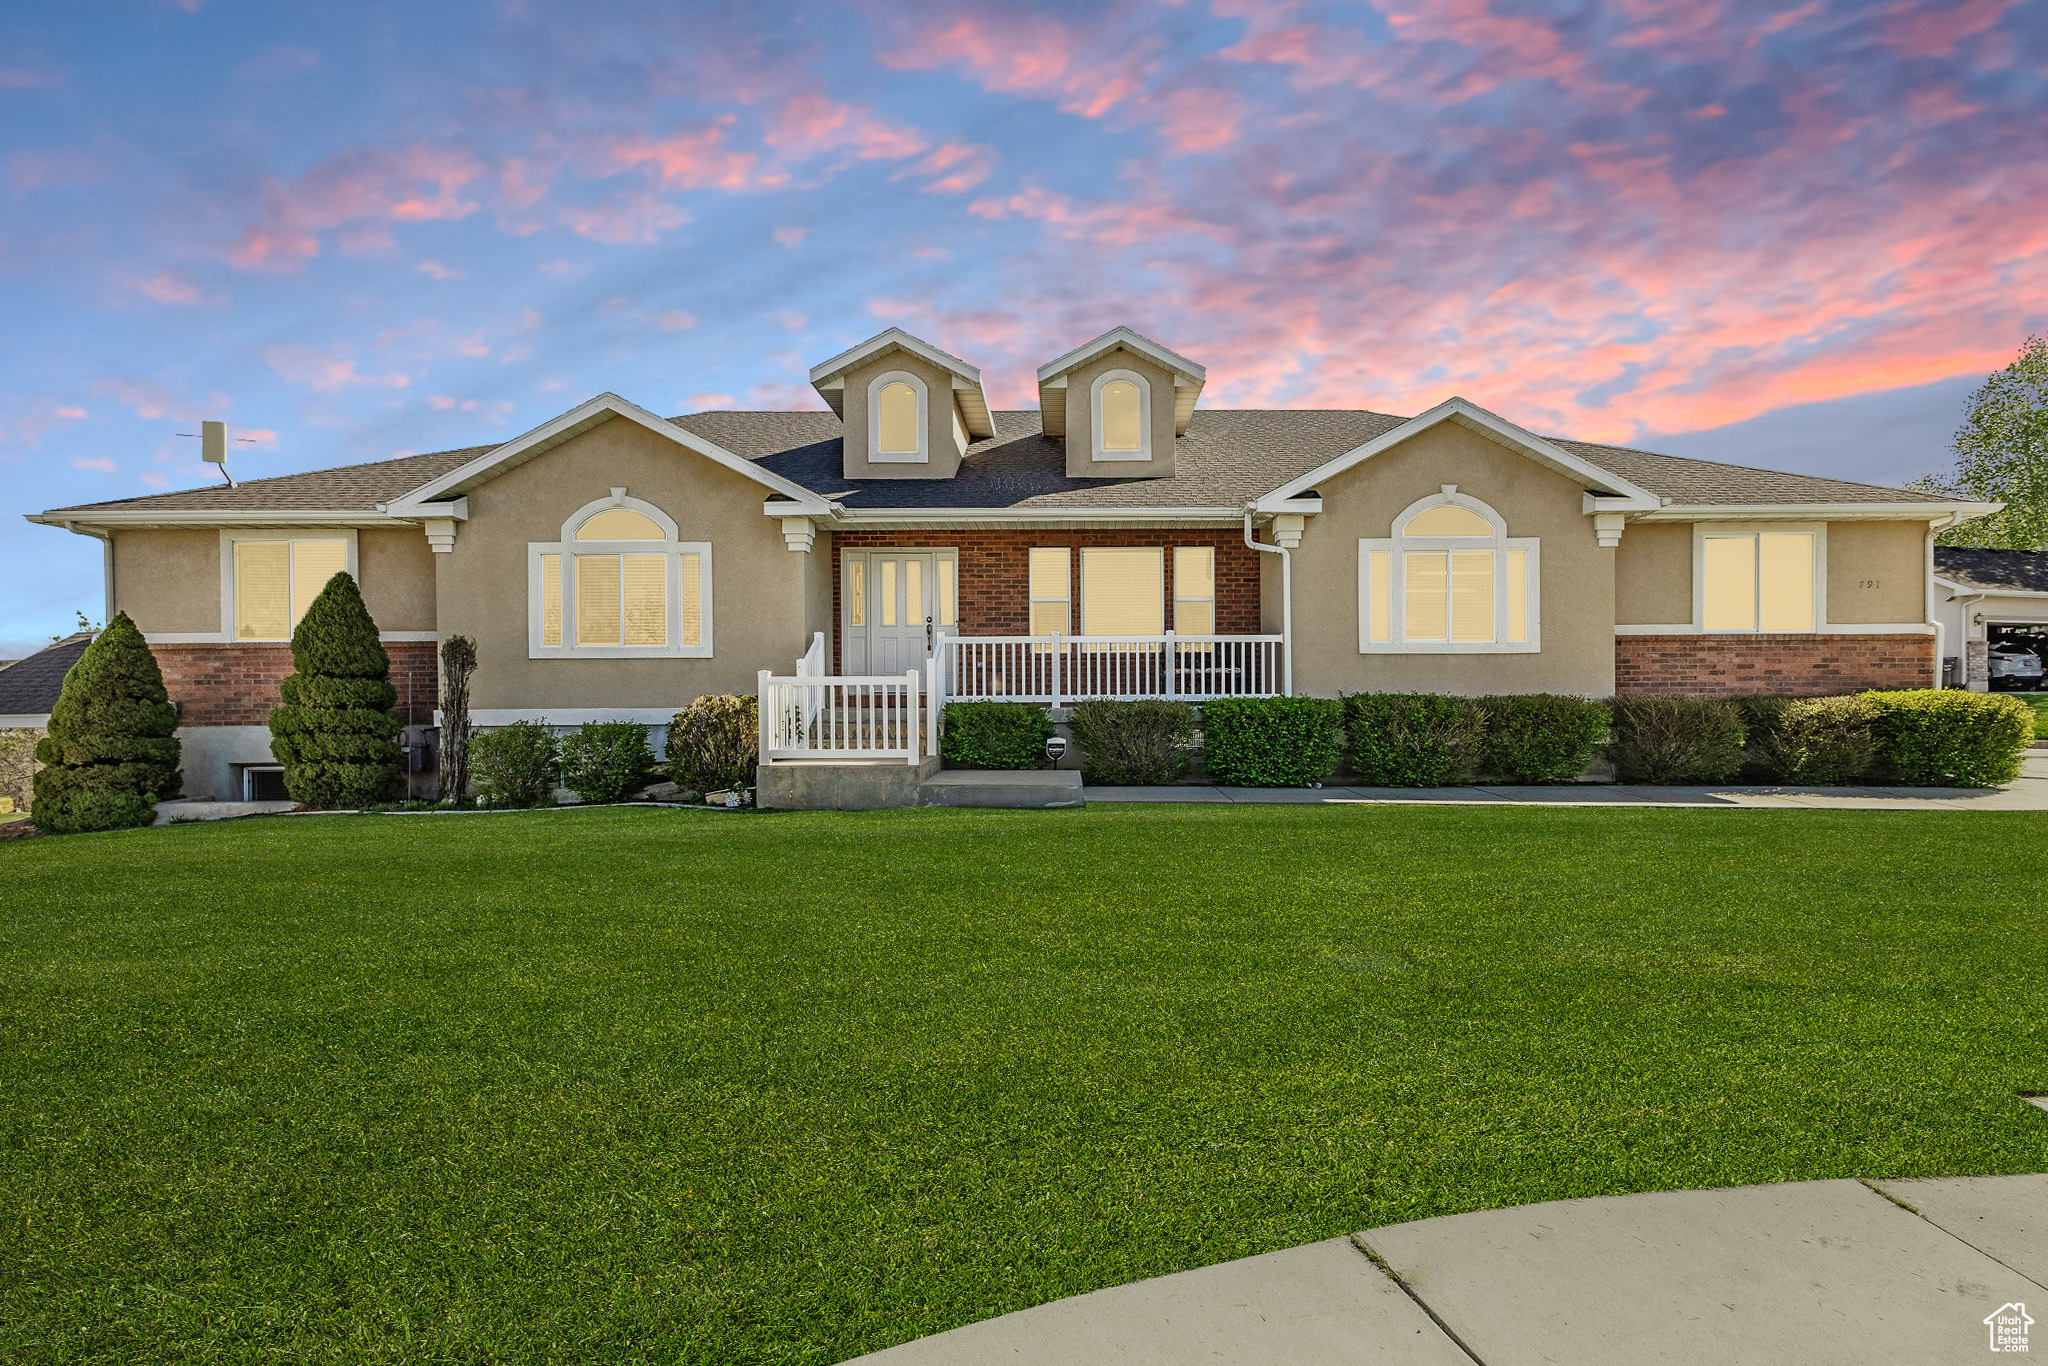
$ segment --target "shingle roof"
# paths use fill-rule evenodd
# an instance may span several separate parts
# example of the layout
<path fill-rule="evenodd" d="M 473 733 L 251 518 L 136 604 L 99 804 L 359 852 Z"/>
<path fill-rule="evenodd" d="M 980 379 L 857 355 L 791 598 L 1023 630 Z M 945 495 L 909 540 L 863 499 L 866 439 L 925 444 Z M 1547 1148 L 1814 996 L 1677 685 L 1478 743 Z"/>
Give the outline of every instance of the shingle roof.
<path fill-rule="evenodd" d="M 47 715 L 59 697 L 64 678 L 94 638 L 93 632 L 76 633 L 31 656 L 0 670 L 0 715 Z"/>
<path fill-rule="evenodd" d="M 1934 553 L 1936 573 L 1967 587 L 1989 591 L 2048 592 L 2048 552 L 1937 546 Z"/>
<path fill-rule="evenodd" d="M 841 475 L 840 419 L 828 412 L 702 412 L 673 419 L 678 425 L 852 509 L 1001 508 L 1035 510 L 1238 507 L 1400 425 L 1405 418 L 1359 410 L 1230 410 L 1198 409 L 1177 445 L 1174 478 L 1068 478 L 1063 443 L 1043 435 L 1036 410 L 993 412 L 995 436 L 971 444 L 955 479 L 849 481 Z M 371 510 L 493 448 L 480 446 L 379 462 L 55 510 L 62 513 L 159 510 Z M 1665 455 L 1621 447 L 1550 438 L 1593 464 L 1680 505 L 1953 502 L 1925 493 Z"/>

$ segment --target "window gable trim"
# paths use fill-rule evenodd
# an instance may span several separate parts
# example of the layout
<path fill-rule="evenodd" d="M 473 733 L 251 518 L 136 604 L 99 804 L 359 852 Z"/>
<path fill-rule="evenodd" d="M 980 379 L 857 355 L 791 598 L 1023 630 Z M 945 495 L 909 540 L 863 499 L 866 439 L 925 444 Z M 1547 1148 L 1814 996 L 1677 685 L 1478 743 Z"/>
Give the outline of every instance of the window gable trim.
<path fill-rule="evenodd" d="M 923 379 L 908 371 L 892 370 L 878 375 L 867 385 L 867 461 L 872 464 L 889 463 L 931 463 L 929 388 Z M 881 447 L 880 394 L 888 385 L 899 382 L 908 385 L 916 395 L 916 450 L 908 452 L 884 452 Z"/>
<path fill-rule="evenodd" d="M 585 523 L 602 512 L 619 509 L 637 512 L 652 520 L 662 529 L 665 541 L 673 543 L 679 538 L 679 525 L 655 504 L 629 495 L 624 488 L 614 487 L 607 498 L 594 500 L 578 509 L 561 525 L 560 538 L 561 542 L 577 542 L 577 533 Z M 578 543 L 587 546 L 599 546 L 622 543 L 586 541 Z M 646 541 L 632 541 L 623 544 L 646 545 Z"/>
<path fill-rule="evenodd" d="M 1091 454 L 1094 461 L 1108 463 L 1141 463 L 1153 460 L 1152 393 L 1150 381 L 1135 371 L 1120 368 L 1105 371 L 1093 380 L 1090 388 Z M 1104 444 L 1103 390 L 1116 381 L 1130 383 L 1137 389 L 1138 398 L 1139 436 L 1137 450 L 1109 450 Z"/>

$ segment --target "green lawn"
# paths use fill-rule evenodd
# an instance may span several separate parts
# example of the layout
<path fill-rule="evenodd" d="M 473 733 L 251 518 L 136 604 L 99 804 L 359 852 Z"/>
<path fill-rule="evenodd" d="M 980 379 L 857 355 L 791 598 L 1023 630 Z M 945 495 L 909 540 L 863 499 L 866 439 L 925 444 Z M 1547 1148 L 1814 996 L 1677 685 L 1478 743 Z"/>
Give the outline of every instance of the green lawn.
<path fill-rule="evenodd" d="M 508 816 L 281 819 L 0 843 L 0 1351 L 7 1362 L 824 1362 L 1056 1297 L 1401 1220 L 1511 1203 L 1684 1185 L 2048 1169 L 2048 1116 L 2013 1097 L 2048 1087 L 2048 867 L 2038 814 L 1105 805 L 1081 811 L 769 815 L 623 809 Z"/>
<path fill-rule="evenodd" d="M 2048 694 L 2032 693 L 2030 694 L 2014 694 L 2034 710 L 2035 733 L 2037 738 L 2048 739 Z"/>

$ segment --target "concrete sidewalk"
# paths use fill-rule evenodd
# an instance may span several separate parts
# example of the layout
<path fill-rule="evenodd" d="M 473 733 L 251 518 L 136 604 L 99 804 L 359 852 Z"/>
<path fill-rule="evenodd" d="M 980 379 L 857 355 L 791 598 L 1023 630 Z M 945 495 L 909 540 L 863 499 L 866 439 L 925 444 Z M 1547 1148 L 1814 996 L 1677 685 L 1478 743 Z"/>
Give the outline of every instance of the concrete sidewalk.
<path fill-rule="evenodd" d="M 1774 808 L 1847 809 L 2048 811 L 2048 752 L 2032 751 L 2022 760 L 2022 775 L 2009 787 L 1989 789 L 1858 787 L 1806 788 L 1784 787 L 1657 787 L 1592 784 L 1546 787 L 1486 786 L 1409 789 L 1327 786 L 1321 789 L 1196 786 L 1156 787 L 1085 787 L 1087 802 L 1168 802 L 1268 804 L 1365 804 L 1617 806 L 1742 809 Z"/>
<path fill-rule="evenodd" d="M 1205 1360 L 1259 1366 L 1539 1366 L 1634 1366 L 1655 1362 L 1727 1366 L 1931 1366 L 1984 1360 L 1989 1346 L 1988 1315 L 2033 1300 L 2041 1348 L 2048 1352 L 2048 1175 L 1874 1182 L 1840 1180 L 1573 1200 L 1423 1220 L 1084 1295 L 978 1323 L 862 1357 L 871 1366 L 982 1366 L 992 1363 L 1154 1366 Z"/>

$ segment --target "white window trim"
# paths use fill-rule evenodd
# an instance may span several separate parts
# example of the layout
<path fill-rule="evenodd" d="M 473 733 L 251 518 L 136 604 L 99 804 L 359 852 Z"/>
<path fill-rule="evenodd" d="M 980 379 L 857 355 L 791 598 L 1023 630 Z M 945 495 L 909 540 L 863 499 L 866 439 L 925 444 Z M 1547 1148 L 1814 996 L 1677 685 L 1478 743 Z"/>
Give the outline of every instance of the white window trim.
<path fill-rule="evenodd" d="M 1358 553 L 1358 637 L 1361 654 L 1478 654 L 1539 653 L 1541 647 L 1540 538 L 1509 538 L 1505 520 L 1490 506 L 1447 485 L 1438 493 L 1414 502 L 1394 519 L 1392 538 L 1360 538 Z M 1405 552 L 1440 552 L 1457 550 L 1483 550 L 1495 554 L 1493 582 L 1494 640 L 1485 642 L 1414 641 L 1405 640 Z M 1493 534 L 1486 537 L 1406 537 L 1401 533 L 1419 514 L 1444 505 L 1459 505 L 1486 520 Z M 1528 641 L 1508 642 L 1509 619 L 1507 589 L 1506 552 L 1525 551 L 1525 604 Z M 1389 621 L 1386 641 L 1371 640 L 1373 591 L 1371 560 L 1373 551 L 1387 552 Z"/>
<path fill-rule="evenodd" d="M 1123 552 L 1144 551 L 1153 553 L 1159 560 L 1161 623 L 1160 633 L 1138 633 L 1134 638 L 1147 638 L 1171 629 L 1171 600 L 1165 597 L 1165 554 L 1173 547 L 1136 545 L 1132 546 L 1086 546 L 1076 548 L 1079 552 L 1070 563 L 1070 592 L 1078 586 L 1080 598 L 1081 634 L 1085 637 L 1098 633 L 1090 632 L 1087 618 L 1087 568 L 1090 552 Z M 1120 638 L 1113 633 L 1110 638 Z"/>
<path fill-rule="evenodd" d="M 219 536 L 221 630 L 216 638 L 219 643 L 289 643 L 290 634 L 270 640 L 262 638 L 237 638 L 235 619 L 234 544 L 248 541 L 345 540 L 345 569 L 360 584 L 357 531 L 346 527 L 282 527 L 244 530 L 222 529 Z M 194 633 L 179 640 L 205 641 L 206 636 Z"/>
<path fill-rule="evenodd" d="M 1152 458 L 1151 384 L 1145 377 L 1129 369 L 1113 369 L 1097 375 L 1090 388 L 1092 457 L 1093 461 L 1120 463 L 1149 462 Z M 1119 380 L 1133 383 L 1138 390 L 1140 423 L 1139 446 L 1136 452 L 1106 451 L 1103 442 L 1102 391 L 1108 384 Z"/>
<path fill-rule="evenodd" d="M 907 371 L 887 371 L 871 380 L 868 387 L 868 437 L 867 458 L 870 463 L 930 463 L 930 447 L 929 388 L 921 378 Z M 917 449 L 914 453 L 886 453 L 881 450 L 879 438 L 879 396 L 883 387 L 896 382 L 908 383 L 916 394 L 916 413 Z"/>
<path fill-rule="evenodd" d="M 1774 634 L 1792 634 L 1803 635 L 1836 633 L 1827 616 L 1827 523 L 1823 521 L 1794 522 L 1790 521 L 1693 522 L 1691 630 L 1700 634 L 1747 636 Z M 1814 536 L 1813 577 L 1813 628 L 1806 631 L 1765 631 L 1760 628 L 1708 630 L 1704 624 L 1705 573 L 1704 544 L 1709 537 L 1754 536 L 1767 533 L 1792 534 L 1810 534 Z M 1839 633 L 1854 633 L 1846 625 Z"/>
<path fill-rule="evenodd" d="M 680 541 L 678 524 L 657 506 L 614 489 L 611 497 L 593 501 L 573 513 L 563 524 L 559 542 L 528 544 L 529 657 L 537 659 L 708 658 L 713 656 L 713 580 L 711 543 Z M 575 591 L 570 559 L 575 555 L 664 554 L 666 561 L 667 643 L 660 646 L 575 646 Z M 577 541 L 574 531 L 596 513 L 619 508 L 629 509 L 649 517 L 663 530 L 664 540 Z M 689 553 L 699 555 L 699 597 L 700 643 L 681 645 L 680 559 Z M 561 646 L 543 644 L 542 556 L 561 555 Z"/>

